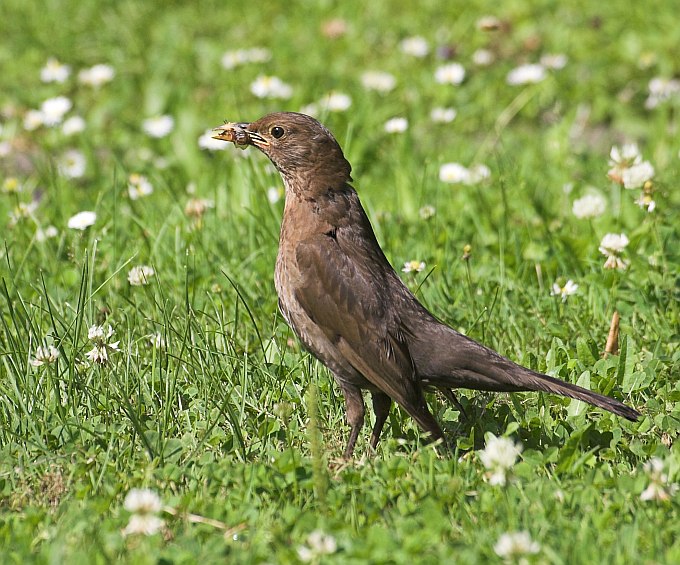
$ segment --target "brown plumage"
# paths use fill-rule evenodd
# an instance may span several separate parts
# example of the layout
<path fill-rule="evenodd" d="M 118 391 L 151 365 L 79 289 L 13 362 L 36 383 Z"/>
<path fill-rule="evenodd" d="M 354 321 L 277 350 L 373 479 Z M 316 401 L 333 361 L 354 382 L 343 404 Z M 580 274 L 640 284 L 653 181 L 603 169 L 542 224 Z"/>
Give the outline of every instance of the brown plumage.
<path fill-rule="evenodd" d="M 405 286 L 382 252 L 356 192 L 351 185 L 351 167 L 331 133 L 315 119 L 299 113 L 273 113 L 251 123 L 226 123 L 217 129 L 215 137 L 244 147 L 252 144 L 262 151 L 278 169 L 284 182 L 286 195 L 275 274 L 275 282 L 282 314 L 307 349 L 331 370 L 345 397 L 347 417 L 351 428 L 345 456 L 350 457 L 364 421 L 363 388 L 371 392 L 376 419 L 369 444 L 375 449 L 393 400 L 400 404 L 433 439 L 442 437 L 441 428 L 428 409 L 423 392 L 425 387 L 437 387 L 454 399 L 451 389 L 460 388 L 505 392 L 542 391 L 558 394 L 584 401 L 634 421 L 640 416 L 637 411 L 616 400 L 520 366 L 436 320 Z"/>

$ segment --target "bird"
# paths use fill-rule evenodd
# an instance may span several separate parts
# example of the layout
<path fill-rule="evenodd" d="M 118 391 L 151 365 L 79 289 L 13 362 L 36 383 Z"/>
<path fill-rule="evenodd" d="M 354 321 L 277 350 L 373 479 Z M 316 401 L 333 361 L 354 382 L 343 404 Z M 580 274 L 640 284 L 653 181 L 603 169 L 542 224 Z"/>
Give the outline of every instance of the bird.
<path fill-rule="evenodd" d="M 231 142 L 243 149 L 253 146 L 265 154 L 280 174 L 286 191 L 274 280 L 280 312 L 306 349 L 330 370 L 344 397 L 347 422 L 350 430 L 343 458 L 351 459 L 366 416 L 362 390 L 370 392 L 375 419 L 369 444 L 375 451 L 393 401 L 400 405 L 434 441 L 445 435 L 427 406 L 425 391 L 439 389 L 451 401 L 457 401 L 452 390 L 460 388 L 499 392 L 542 391 L 584 401 L 635 422 L 641 414 L 620 401 L 524 367 L 451 328 L 428 311 L 402 281 L 382 251 L 368 217 L 352 184 L 351 166 L 331 131 L 313 117 L 295 112 L 275 112 L 252 122 L 225 122 L 213 130 L 215 139 Z"/>

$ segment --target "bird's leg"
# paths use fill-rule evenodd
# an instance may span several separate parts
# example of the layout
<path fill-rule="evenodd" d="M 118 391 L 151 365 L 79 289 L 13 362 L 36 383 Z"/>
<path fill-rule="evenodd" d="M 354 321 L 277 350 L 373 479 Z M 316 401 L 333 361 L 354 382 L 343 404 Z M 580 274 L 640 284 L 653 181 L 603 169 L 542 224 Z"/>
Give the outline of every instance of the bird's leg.
<path fill-rule="evenodd" d="M 468 416 L 465 411 L 462 405 L 450 388 L 441 388 L 440 390 L 447 400 L 453 404 L 459 411 L 461 415 L 466 419 L 464 420 L 469 420 Z"/>
<path fill-rule="evenodd" d="M 345 398 L 347 419 L 350 426 L 350 433 L 348 443 L 344 453 L 344 458 L 348 460 L 352 456 L 357 439 L 363 425 L 364 421 L 365 410 L 363 398 L 359 388 L 345 383 L 340 383 L 341 388 Z"/>
<path fill-rule="evenodd" d="M 374 391 L 372 394 L 372 402 L 376 420 L 372 432 L 370 440 L 370 445 L 373 450 L 375 450 L 379 441 L 382 430 L 390 411 L 392 400 L 388 395 Z"/>

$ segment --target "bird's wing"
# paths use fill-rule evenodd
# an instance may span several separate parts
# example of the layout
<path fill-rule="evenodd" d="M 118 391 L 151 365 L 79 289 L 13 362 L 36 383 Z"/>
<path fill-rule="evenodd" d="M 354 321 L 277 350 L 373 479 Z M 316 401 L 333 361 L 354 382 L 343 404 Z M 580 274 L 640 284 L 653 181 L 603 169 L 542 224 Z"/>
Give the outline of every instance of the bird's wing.
<path fill-rule="evenodd" d="M 396 309 L 391 308 L 390 297 L 385 295 L 389 288 L 383 266 L 367 261 L 354 261 L 342 249 L 337 240 L 327 235 L 319 235 L 300 242 L 296 248 L 296 259 L 302 278 L 295 292 L 297 300 L 307 314 L 352 366 L 370 382 L 408 410 L 412 407 L 415 390 L 419 388 L 413 363 Z"/>

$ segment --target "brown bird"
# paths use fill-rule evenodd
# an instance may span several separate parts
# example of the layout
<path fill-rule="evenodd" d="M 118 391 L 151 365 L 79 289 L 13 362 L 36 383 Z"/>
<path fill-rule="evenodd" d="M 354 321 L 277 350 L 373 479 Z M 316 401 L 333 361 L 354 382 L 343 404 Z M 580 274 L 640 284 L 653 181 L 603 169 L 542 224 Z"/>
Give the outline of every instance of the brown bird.
<path fill-rule="evenodd" d="M 243 148 L 252 144 L 266 155 L 279 171 L 285 186 L 285 203 L 274 279 L 281 312 L 306 349 L 330 369 L 345 398 L 347 418 L 351 429 L 344 456 L 351 457 L 366 414 L 361 389 L 369 389 L 376 418 L 369 445 L 375 448 L 394 399 L 434 440 L 443 436 L 441 428 L 427 407 L 423 389 L 436 387 L 455 402 L 451 389 L 462 388 L 501 392 L 542 391 L 579 399 L 634 421 L 640 416 L 637 411 L 614 399 L 522 367 L 438 321 L 412 294 L 386 259 L 351 181 L 351 166 L 331 132 L 319 122 L 305 114 L 272 113 L 252 123 L 226 123 L 216 129 L 215 139 L 230 141 Z"/>

